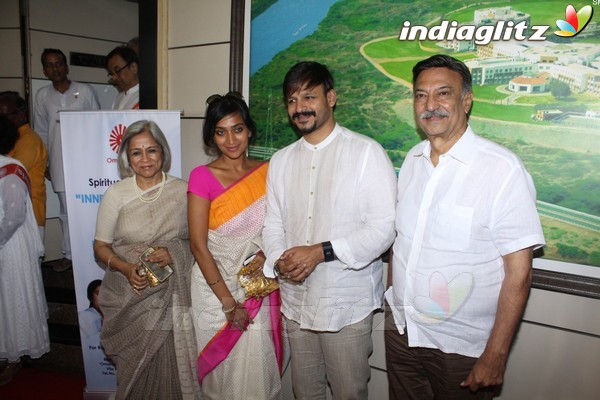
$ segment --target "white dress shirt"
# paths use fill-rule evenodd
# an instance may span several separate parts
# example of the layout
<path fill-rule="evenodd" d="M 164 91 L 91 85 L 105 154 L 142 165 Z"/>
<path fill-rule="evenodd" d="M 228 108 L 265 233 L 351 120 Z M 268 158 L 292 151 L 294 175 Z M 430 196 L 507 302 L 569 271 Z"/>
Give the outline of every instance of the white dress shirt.
<path fill-rule="evenodd" d="M 465 133 L 447 153 L 440 156 L 438 166 L 434 167 L 430 158 L 430 143 L 424 140 L 409 152 L 399 173 L 396 221 L 397 238 L 394 244 L 393 269 L 393 285 L 386 293 L 386 299 L 391 306 L 397 327 L 402 334 L 407 327 L 410 346 L 431 348 L 478 358 L 484 349 L 494 324 L 500 288 L 504 277 L 502 256 L 531 246 L 539 247 L 545 243 L 536 206 L 536 192 L 531 178 L 520 159 L 504 147 L 478 136 L 468 127 Z"/>
<path fill-rule="evenodd" d="M 318 331 L 338 331 L 346 326 L 360 321 L 381 306 L 383 291 L 381 254 L 389 248 L 394 238 L 394 209 L 396 193 L 396 177 L 394 169 L 384 149 L 374 140 L 336 125 L 331 134 L 320 144 L 312 145 L 303 138 L 276 153 L 270 161 L 267 182 L 267 211 L 263 235 L 266 256 L 265 275 L 273 276 L 273 264 L 285 250 L 293 247 L 331 241 L 337 260 L 319 264 L 302 285 L 281 279 L 282 311 L 286 317 L 299 323 L 301 327 Z"/>
<path fill-rule="evenodd" d="M 52 84 L 39 89 L 35 97 L 34 116 L 33 121 L 35 130 L 40 136 L 46 145 L 48 152 L 48 156 L 51 179 L 52 186 L 55 192 L 65 192 L 62 150 L 59 119 L 59 111 L 99 110 L 100 106 L 93 88 L 88 84 L 72 81 L 70 87 L 65 93 L 61 93 L 54 88 Z"/>

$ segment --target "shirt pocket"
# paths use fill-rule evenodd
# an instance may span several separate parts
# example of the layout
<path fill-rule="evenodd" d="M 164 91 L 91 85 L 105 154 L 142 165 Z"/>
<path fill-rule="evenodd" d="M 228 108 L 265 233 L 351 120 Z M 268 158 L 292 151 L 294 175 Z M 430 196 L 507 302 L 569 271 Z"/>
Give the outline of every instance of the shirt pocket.
<path fill-rule="evenodd" d="M 436 208 L 436 212 L 430 225 L 431 245 L 434 249 L 453 251 L 454 250 L 466 250 L 470 248 L 472 237 L 472 228 L 474 213 L 474 208 L 440 203 Z"/>

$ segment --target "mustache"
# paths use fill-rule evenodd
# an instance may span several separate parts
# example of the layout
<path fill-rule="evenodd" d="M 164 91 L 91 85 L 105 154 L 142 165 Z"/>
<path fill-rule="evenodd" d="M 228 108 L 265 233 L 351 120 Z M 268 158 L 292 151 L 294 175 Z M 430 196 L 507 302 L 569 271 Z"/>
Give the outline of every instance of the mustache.
<path fill-rule="evenodd" d="M 435 109 L 437 110 L 422 112 L 419 116 L 420 119 L 427 119 L 435 117 L 448 117 L 450 116 L 448 112 L 443 110 Z"/>
<path fill-rule="evenodd" d="M 303 111 L 299 112 L 295 112 L 292 116 L 292 119 L 295 119 L 301 116 L 311 116 L 316 117 L 316 112 L 314 111 Z"/>

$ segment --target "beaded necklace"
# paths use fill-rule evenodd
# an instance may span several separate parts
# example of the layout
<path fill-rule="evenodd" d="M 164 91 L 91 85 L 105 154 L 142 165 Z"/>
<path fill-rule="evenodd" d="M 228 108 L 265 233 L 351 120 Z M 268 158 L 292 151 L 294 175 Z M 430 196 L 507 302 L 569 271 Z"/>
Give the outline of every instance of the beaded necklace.
<path fill-rule="evenodd" d="M 159 188 L 155 194 L 149 197 L 144 197 L 143 191 L 139 187 L 137 184 L 135 174 L 132 180 L 135 192 L 137 196 L 142 202 L 147 203 L 151 203 L 157 200 L 160 196 L 164 188 L 166 180 L 166 174 L 161 170 L 162 175 L 162 179 L 159 185 Z"/>

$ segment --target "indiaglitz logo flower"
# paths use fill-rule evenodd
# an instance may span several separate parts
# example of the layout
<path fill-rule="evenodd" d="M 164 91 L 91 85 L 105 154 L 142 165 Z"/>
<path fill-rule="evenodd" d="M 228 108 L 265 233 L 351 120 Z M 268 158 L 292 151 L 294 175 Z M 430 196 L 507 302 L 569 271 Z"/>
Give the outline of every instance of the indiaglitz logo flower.
<path fill-rule="evenodd" d="M 116 152 L 118 152 L 119 147 L 126 128 L 127 127 L 122 124 L 118 124 L 112 129 L 109 140 L 109 144 L 112 150 Z"/>
<path fill-rule="evenodd" d="M 578 11 L 570 4 L 566 7 L 565 16 L 566 20 L 557 20 L 556 25 L 561 30 L 553 32 L 558 36 L 565 37 L 571 37 L 576 35 L 584 29 L 591 20 L 593 10 L 590 5 L 585 6 Z"/>
<path fill-rule="evenodd" d="M 427 324 L 435 324 L 443 322 L 452 316 L 462 305 L 471 292 L 473 287 L 473 276 L 469 273 L 461 273 L 449 281 L 439 272 L 435 272 L 430 276 L 429 285 L 429 296 L 415 296 L 413 303 L 418 312 L 410 317 L 416 322 Z"/>

